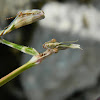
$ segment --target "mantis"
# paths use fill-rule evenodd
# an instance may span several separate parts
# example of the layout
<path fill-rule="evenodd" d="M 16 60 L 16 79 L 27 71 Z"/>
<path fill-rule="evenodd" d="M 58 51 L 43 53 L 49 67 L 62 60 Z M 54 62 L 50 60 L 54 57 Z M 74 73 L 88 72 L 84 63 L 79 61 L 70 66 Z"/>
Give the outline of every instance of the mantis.
<path fill-rule="evenodd" d="M 8 29 L 1 30 L 0 32 L 0 36 L 4 35 L 12 31 L 13 30 L 21 27 L 29 24 L 33 24 L 32 23 L 44 18 L 45 18 L 44 12 L 41 10 L 34 9 L 32 10 L 23 10 L 18 12 L 15 18 L 10 24 L 7 28 Z"/>

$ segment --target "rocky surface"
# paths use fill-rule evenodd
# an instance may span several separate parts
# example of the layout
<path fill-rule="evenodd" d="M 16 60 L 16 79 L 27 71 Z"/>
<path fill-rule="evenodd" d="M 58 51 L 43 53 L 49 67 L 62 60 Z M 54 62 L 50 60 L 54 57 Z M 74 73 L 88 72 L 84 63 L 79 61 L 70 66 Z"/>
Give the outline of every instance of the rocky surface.
<path fill-rule="evenodd" d="M 83 49 L 83 51 L 79 50 L 69 49 L 52 55 L 46 59 L 39 65 L 35 67 L 29 69 L 16 78 L 0 89 L 0 98 L 3 100 L 11 99 L 18 100 L 32 100 L 96 100 L 96 98 L 100 97 L 100 82 L 99 78 L 100 68 L 100 52 L 99 54 L 100 48 L 100 20 L 100 0 L 51 0 L 37 0 L 1 0 L 0 3 L 0 29 L 3 29 L 11 21 L 3 20 L 7 17 L 15 16 L 18 11 L 24 9 L 42 8 L 44 10 L 46 18 L 43 20 L 39 21 L 38 25 L 34 24 L 30 25 L 14 31 L 3 37 L 9 40 L 19 44 L 28 45 L 30 40 L 30 46 L 36 48 L 39 52 L 43 52 L 42 44 L 47 41 L 51 40 L 53 38 L 57 39 L 57 41 L 64 41 L 79 40 L 78 42 Z M 3 45 L 0 45 L 1 49 L 0 50 L 0 66 L 4 66 L 0 70 L 0 77 L 7 74 L 22 64 L 26 63 L 31 57 L 25 54 L 21 57 L 20 53 Z M 20 63 L 20 59 L 22 59 L 22 63 Z"/>
<path fill-rule="evenodd" d="M 21 79 L 23 86 L 26 92 L 27 96 L 29 100 L 63 100 L 71 95 L 77 91 L 86 90 L 84 89 L 95 87 L 98 82 L 98 79 L 100 71 L 100 61 L 99 63 L 100 55 L 99 53 L 100 49 L 100 43 L 99 45 L 100 36 L 99 31 L 100 33 L 100 27 L 99 29 L 100 23 L 99 18 L 100 14 L 98 10 L 94 7 L 92 6 L 80 5 L 76 3 L 72 4 L 68 3 L 61 4 L 57 2 L 50 2 L 52 3 L 47 3 L 43 8 L 46 17 L 44 20 L 40 21 L 40 24 L 35 31 L 30 46 L 31 46 L 37 49 L 38 51 L 43 52 L 42 45 L 44 42 L 49 40 L 53 38 L 55 38 L 59 41 L 77 40 L 78 38 L 79 42 L 78 43 L 80 44 L 83 49 L 83 51 L 78 50 L 74 50 L 68 49 L 70 50 L 61 51 L 57 54 L 55 54 L 49 57 L 41 63 L 41 64 L 34 68 L 32 68 L 26 71 L 22 74 Z M 85 100 L 90 100 L 93 98 L 97 98 L 98 96 L 99 95 L 95 95 L 96 93 L 90 93 L 88 89 L 86 95 L 85 92 L 87 91 L 83 92 Z M 24 61 L 22 62 L 24 63 L 30 59 L 30 57 L 26 55 L 22 57 Z M 78 100 L 82 100 L 82 96 L 81 98 L 79 97 L 80 99 Z M 75 100 L 75 98 L 71 99 L 71 100 Z M 95 94 L 93 96 L 90 94 Z M 66 100 L 70 100 L 70 98 L 69 99 Z"/>

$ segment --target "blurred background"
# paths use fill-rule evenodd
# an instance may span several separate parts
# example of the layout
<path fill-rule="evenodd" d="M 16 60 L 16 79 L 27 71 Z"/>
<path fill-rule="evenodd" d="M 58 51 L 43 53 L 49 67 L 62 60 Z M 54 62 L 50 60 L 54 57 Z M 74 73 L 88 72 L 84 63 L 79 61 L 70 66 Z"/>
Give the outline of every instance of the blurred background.
<path fill-rule="evenodd" d="M 18 11 L 28 9 L 42 9 L 45 13 L 45 19 L 23 27 L 13 31 L 9 34 L 2 37 L 5 39 L 19 44 L 33 47 L 40 52 L 43 52 L 42 44 L 47 41 L 51 40 L 53 38 L 57 39 L 57 41 L 68 41 L 79 40 L 78 42 L 83 49 L 83 51 L 75 49 L 68 49 L 52 55 L 46 59 L 39 65 L 35 67 L 31 68 L 24 72 L 20 75 L 0 88 L 0 100 L 57 100 L 96 100 L 100 95 L 100 0 L 0 0 L 0 30 L 9 25 L 13 19 L 9 20 L 4 19 L 10 17 L 15 16 Z M 0 44 L 0 78 L 4 76 L 20 66 L 28 61 L 32 57 L 22 53 L 17 50 L 11 48 L 4 45 Z"/>

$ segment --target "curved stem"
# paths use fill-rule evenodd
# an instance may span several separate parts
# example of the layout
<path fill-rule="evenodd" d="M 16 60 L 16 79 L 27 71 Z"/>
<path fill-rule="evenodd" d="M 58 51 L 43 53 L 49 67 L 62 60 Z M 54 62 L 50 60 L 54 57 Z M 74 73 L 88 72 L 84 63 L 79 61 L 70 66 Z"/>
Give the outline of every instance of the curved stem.
<path fill-rule="evenodd" d="M 31 67 L 36 65 L 37 64 L 38 64 L 45 58 L 54 53 L 56 53 L 55 49 L 56 50 L 57 48 L 58 52 L 60 50 L 64 50 L 68 48 L 76 48 L 81 49 L 79 44 L 73 44 L 65 45 L 61 44 L 59 45 L 55 45 L 55 43 L 52 43 L 52 45 L 48 45 L 48 43 L 44 44 L 44 46 L 50 47 L 44 52 L 39 54 L 36 50 L 35 52 L 35 48 L 32 53 L 31 51 L 31 54 L 36 55 L 34 56 L 25 64 L 13 71 L 7 75 L 0 79 L 0 87 L 8 82 L 14 78 L 27 69 Z M 23 47 L 19 45 L 9 42 L 5 40 L 1 40 L 1 43 L 6 44 L 9 46 L 16 48 L 17 48 L 17 49 L 22 51 L 22 49 Z M 27 52 L 25 50 L 25 53 L 29 53 L 30 53 L 31 49 L 29 47 L 27 50 Z M 53 49 L 52 46 L 55 46 Z M 27 47 L 24 47 L 24 49 L 27 48 Z"/>
<path fill-rule="evenodd" d="M 34 58 L 35 61 L 31 62 L 29 61 L 23 65 L 13 71 L 7 75 L 0 79 L 0 87 L 8 82 L 14 78 L 27 69 L 31 67 L 36 65 L 36 58 L 35 60 Z M 33 58 L 33 57 L 32 56 L 32 58 Z"/>

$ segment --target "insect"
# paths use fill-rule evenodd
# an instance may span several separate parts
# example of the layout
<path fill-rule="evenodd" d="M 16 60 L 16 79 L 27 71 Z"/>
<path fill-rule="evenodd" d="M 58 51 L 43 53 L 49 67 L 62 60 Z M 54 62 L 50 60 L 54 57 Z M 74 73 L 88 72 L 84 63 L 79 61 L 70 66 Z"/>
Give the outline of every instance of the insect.
<path fill-rule="evenodd" d="M 41 10 L 34 9 L 32 10 L 23 10 L 18 12 L 15 18 L 10 24 L 8 27 L 8 28 L 5 29 L 0 31 L 0 36 L 3 35 L 4 35 L 10 32 L 15 29 L 19 28 L 26 25 L 31 24 L 34 22 L 44 18 L 45 16 L 43 11 Z M 12 17 L 11 16 L 11 18 L 12 18 Z M 9 19 L 10 19 L 10 18 L 9 17 Z"/>
<path fill-rule="evenodd" d="M 53 39 L 49 41 L 44 43 L 43 46 L 43 48 L 48 49 L 52 49 L 54 53 L 56 53 L 60 50 L 64 50 L 68 48 L 70 48 L 70 44 L 65 45 L 67 44 L 64 43 L 70 43 L 77 42 L 77 39 L 76 41 L 72 41 L 62 42 L 57 42 L 56 39 Z"/>

